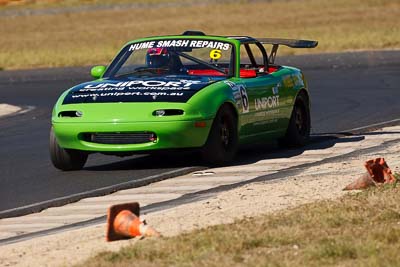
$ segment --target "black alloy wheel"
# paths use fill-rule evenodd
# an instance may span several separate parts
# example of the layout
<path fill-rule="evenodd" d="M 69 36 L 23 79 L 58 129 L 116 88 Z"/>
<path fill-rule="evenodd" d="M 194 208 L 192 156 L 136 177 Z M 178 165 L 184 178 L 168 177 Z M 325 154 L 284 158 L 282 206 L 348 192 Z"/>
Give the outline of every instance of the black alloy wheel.
<path fill-rule="evenodd" d="M 53 128 L 51 128 L 50 135 L 49 149 L 51 160 L 55 168 L 65 171 L 81 170 L 86 162 L 89 154 L 83 151 L 69 149 L 65 149 L 59 146 Z"/>
<path fill-rule="evenodd" d="M 214 120 L 207 140 L 205 145 L 202 150 L 202 156 L 205 161 L 212 164 L 219 165 L 232 161 L 237 151 L 238 147 L 238 140 L 237 119 L 235 114 L 232 108 L 228 104 L 224 104 L 219 110 Z"/>

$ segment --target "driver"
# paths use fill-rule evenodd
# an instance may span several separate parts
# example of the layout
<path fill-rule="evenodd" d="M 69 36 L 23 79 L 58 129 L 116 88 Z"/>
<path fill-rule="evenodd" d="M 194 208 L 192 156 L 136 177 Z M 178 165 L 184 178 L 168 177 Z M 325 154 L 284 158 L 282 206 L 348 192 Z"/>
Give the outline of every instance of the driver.
<path fill-rule="evenodd" d="M 170 64 L 171 55 L 170 54 L 166 48 L 151 48 L 147 50 L 146 59 L 146 63 L 149 68 L 168 68 Z"/>
<path fill-rule="evenodd" d="M 148 68 L 158 68 L 165 69 L 169 72 L 182 72 L 184 68 L 178 56 L 170 53 L 167 48 L 151 48 L 147 50 L 146 57 L 146 63 Z"/>

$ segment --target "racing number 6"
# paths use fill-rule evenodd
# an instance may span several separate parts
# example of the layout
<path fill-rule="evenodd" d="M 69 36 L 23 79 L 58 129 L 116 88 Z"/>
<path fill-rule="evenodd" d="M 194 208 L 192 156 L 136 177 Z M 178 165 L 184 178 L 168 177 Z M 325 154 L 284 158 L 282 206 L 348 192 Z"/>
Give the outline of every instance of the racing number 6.
<path fill-rule="evenodd" d="M 222 54 L 220 53 L 223 51 L 216 49 L 214 49 L 210 51 L 210 58 L 214 60 L 216 60 L 220 58 L 221 58 Z"/>
<path fill-rule="evenodd" d="M 242 85 L 240 85 L 239 88 L 242 101 L 243 111 L 243 113 L 245 113 L 249 112 L 249 102 L 247 92 L 244 86 Z"/>

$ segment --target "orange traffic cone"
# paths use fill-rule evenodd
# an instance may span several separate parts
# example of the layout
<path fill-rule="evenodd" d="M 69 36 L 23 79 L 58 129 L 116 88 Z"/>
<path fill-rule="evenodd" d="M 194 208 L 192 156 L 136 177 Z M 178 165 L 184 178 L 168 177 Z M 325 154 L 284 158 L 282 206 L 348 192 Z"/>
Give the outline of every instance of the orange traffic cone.
<path fill-rule="evenodd" d="M 381 184 L 393 183 L 397 180 L 393 175 L 391 170 L 388 166 L 384 158 L 378 158 L 366 161 L 364 165 L 367 170 L 367 173 L 363 175 L 355 181 L 345 187 L 343 190 L 354 190 L 363 189 Z"/>
<path fill-rule="evenodd" d="M 135 202 L 133 203 L 128 203 L 116 205 L 111 206 L 108 211 L 107 222 L 107 227 L 106 240 L 110 242 L 111 241 L 126 239 L 138 236 L 146 236 L 144 237 L 156 236 L 157 237 L 161 235 L 154 229 L 139 219 L 140 213 L 140 208 L 139 203 Z"/>
<path fill-rule="evenodd" d="M 365 161 L 365 166 L 368 172 L 376 183 L 393 183 L 397 180 L 396 179 L 393 175 L 391 170 L 387 164 L 384 158 L 376 158 L 376 159 Z"/>

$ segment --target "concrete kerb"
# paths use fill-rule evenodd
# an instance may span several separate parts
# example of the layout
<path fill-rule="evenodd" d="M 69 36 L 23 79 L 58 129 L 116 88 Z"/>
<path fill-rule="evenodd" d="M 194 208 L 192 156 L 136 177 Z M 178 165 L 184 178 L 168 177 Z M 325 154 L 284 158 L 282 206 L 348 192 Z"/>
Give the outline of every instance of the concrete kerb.
<path fill-rule="evenodd" d="M 206 169 L 203 167 L 187 167 L 164 173 L 159 175 L 155 175 L 144 178 L 138 181 L 131 181 L 118 184 L 84 192 L 64 197 L 54 199 L 33 204 L 25 206 L 19 208 L 11 209 L 0 212 L 0 219 L 20 216 L 38 212 L 51 207 L 57 207 L 62 206 L 66 204 L 78 201 L 84 198 L 101 196 L 104 195 L 121 190 L 131 188 L 144 186 L 155 182 L 164 180 L 173 177 L 187 174 L 192 172 L 201 170 Z"/>

